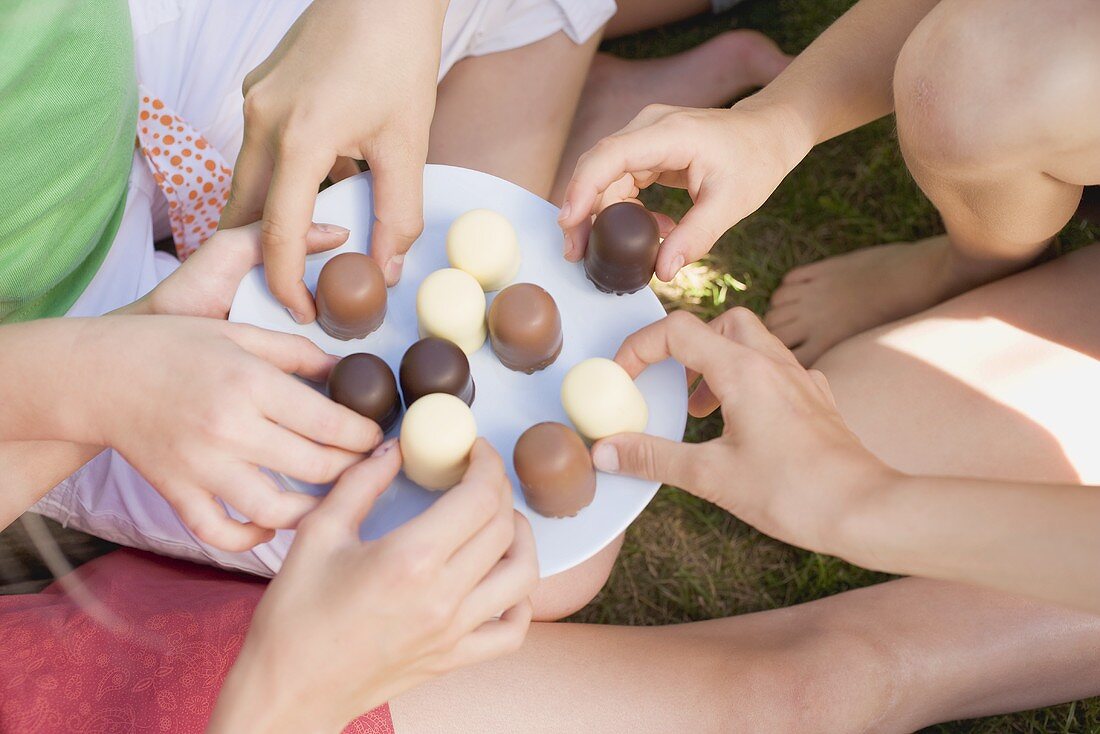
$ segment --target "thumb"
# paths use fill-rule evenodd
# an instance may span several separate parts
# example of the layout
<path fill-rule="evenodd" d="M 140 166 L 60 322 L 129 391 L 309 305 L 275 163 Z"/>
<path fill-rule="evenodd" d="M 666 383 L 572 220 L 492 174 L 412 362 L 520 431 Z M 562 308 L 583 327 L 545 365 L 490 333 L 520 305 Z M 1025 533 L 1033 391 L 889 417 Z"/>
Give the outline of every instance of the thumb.
<path fill-rule="evenodd" d="M 717 196 L 712 194 L 692 207 L 676 226 L 669 232 L 660 249 L 656 266 L 656 274 L 661 281 L 670 282 L 684 265 L 700 259 L 711 249 L 721 235 L 734 224 L 730 219 L 728 207 L 718 203 L 723 197 Z"/>
<path fill-rule="evenodd" d="M 640 433 L 623 433 L 597 441 L 592 450 L 593 463 L 598 470 L 609 473 L 626 475 L 661 482 L 679 487 L 691 492 L 698 490 L 699 476 L 699 458 L 696 454 L 701 446 L 671 440 Z"/>
<path fill-rule="evenodd" d="M 245 226 L 220 230 L 192 255 L 188 262 L 198 259 L 206 267 L 207 260 L 212 273 L 218 269 L 226 277 L 239 282 L 251 268 L 262 263 L 263 258 L 261 245 L 260 224 L 256 222 Z M 305 236 L 307 254 L 325 251 L 339 246 L 346 242 L 350 233 L 348 229 L 335 224 L 313 223 Z"/>
<path fill-rule="evenodd" d="M 396 439 L 392 439 L 377 447 L 369 457 L 345 471 L 328 494 L 311 514 L 329 517 L 333 525 L 345 527 L 358 538 L 358 527 L 370 512 L 379 496 L 389 487 L 401 466 L 401 455 Z"/>

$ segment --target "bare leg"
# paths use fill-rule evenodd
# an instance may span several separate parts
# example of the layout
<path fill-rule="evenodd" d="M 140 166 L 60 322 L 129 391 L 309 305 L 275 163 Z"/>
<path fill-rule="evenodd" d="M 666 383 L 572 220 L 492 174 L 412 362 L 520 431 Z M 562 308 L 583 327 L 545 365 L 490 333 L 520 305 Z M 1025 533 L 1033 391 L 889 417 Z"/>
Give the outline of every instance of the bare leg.
<path fill-rule="evenodd" d="M 1047 264 L 972 291 L 921 314 L 850 339 L 825 355 L 815 366 L 826 373 L 847 422 L 880 457 L 905 471 L 1100 485 L 1100 459 L 1096 456 L 1095 439 L 1100 429 L 1100 244 Z M 914 654 L 914 666 L 935 665 L 917 689 L 929 705 L 908 714 L 915 723 L 1022 708 L 1100 693 L 1100 680 L 1083 687 L 1070 677 L 1075 666 L 1100 667 L 1100 619 L 1008 596 L 995 600 L 974 588 L 941 584 L 943 599 L 953 599 L 969 620 L 982 620 L 984 642 L 965 643 L 958 650 L 981 655 L 984 645 L 1000 639 L 999 665 L 987 671 L 952 656 L 937 660 Z M 1060 652 L 1042 651 L 1027 630 L 1068 633 Z M 981 706 L 960 711 L 957 707 L 979 689 Z M 934 618 L 923 634 L 933 634 L 933 624 L 944 632 L 956 622 Z M 906 638 L 911 632 L 902 626 L 898 633 Z"/>
<path fill-rule="evenodd" d="M 522 650 L 508 658 L 456 673 L 403 695 L 390 704 L 396 730 L 401 734 L 461 732 L 551 733 L 564 731 L 613 733 L 716 732 L 909 732 L 932 722 L 1039 706 L 1096 694 L 1100 672 L 1100 620 L 1078 612 L 1063 612 L 1055 619 L 1031 602 L 977 589 L 959 590 L 951 585 L 919 579 L 904 579 L 790 608 L 692 624 L 643 628 L 558 624 L 535 624 Z"/>
<path fill-rule="evenodd" d="M 755 731 L 910 731 L 923 723 L 1041 705 L 1096 694 L 1100 668 L 1100 619 L 994 593 L 910 578 L 788 609 L 677 627 L 639 629 L 536 624 L 527 647 L 509 659 L 456 674 L 399 698 L 392 706 L 399 731 L 712 731 L 736 728 Z M 1014 464 L 1038 478 L 1094 475 L 1083 463 L 1068 464 L 1062 446 L 1079 446 L 1095 434 L 1095 427 L 1046 421 L 1054 440 L 1037 440 L 1033 416 L 1005 411 L 996 399 L 961 402 L 948 399 L 929 425 L 958 427 L 960 442 L 927 453 L 903 431 L 920 421 L 923 414 L 907 415 L 914 405 L 888 403 L 880 397 L 918 395 L 917 407 L 924 406 L 927 391 L 941 389 L 947 396 L 955 382 L 946 373 L 924 368 L 925 355 L 911 361 L 908 378 L 940 376 L 937 384 L 878 383 L 884 371 L 863 356 L 867 349 L 891 350 L 868 339 L 850 341 L 823 360 L 847 417 L 873 448 L 902 467 L 930 472 L 984 473 L 1001 462 L 987 456 L 989 445 L 1004 440 L 1010 446 L 1037 444 Z M 1013 288 L 998 297 L 1018 303 L 1045 287 L 1048 298 L 1063 299 L 1084 289 L 1063 283 L 1054 265 L 1076 262 L 1068 258 L 970 294 L 978 299 L 992 288 Z M 1079 349 L 1095 342 L 1098 325 L 1068 318 L 1044 337 Z M 1064 364 L 1048 361 L 1046 378 L 1074 396 L 1094 394 L 1095 377 L 1081 381 L 1079 371 L 1048 371 Z M 1097 302 L 1083 303 L 1075 298 L 1059 304 L 1064 314 L 1100 313 Z M 1020 343 L 1016 352 L 1029 357 L 1036 344 Z M 1040 327 L 1017 318 L 1024 333 Z M 987 303 L 969 300 L 970 307 L 984 313 Z M 1055 273 L 1045 284 L 1030 277 Z M 1002 364 L 992 352 L 987 363 L 1004 368 Z M 933 322 L 911 328 L 932 330 Z"/>
<path fill-rule="evenodd" d="M 454 66 L 439 86 L 436 112 L 431 131 L 428 162 L 463 166 L 487 172 L 514 182 L 543 197 L 549 194 L 588 70 L 599 39 L 598 34 L 582 46 L 577 46 L 562 32 L 538 42 L 509 51 L 464 59 Z"/>
<path fill-rule="evenodd" d="M 710 0 L 618 0 L 618 9 L 605 30 L 605 38 L 615 38 L 658 27 L 704 13 L 711 9 Z"/>
<path fill-rule="evenodd" d="M 919 579 L 904 579 L 791 608 L 702 623 L 655 628 L 536 625 L 524 649 L 507 659 L 458 673 L 409 693 L 392 704 L 398 732 L 687 731 L 750 731 L 907 732 L 935 722 L 1035 707 L 1100 694 L 1100 618 L 982 589 Z M 849 424 L 885 459 L 906 470 L 1053 481 L 1100 482 L 1093 438 L 1100 433 L 1100 277 L 1100 244 L 959 297 L 923 314 L 847 341 L 820 361 Z"/>
<path fill-rule="evenodd" d="M 932 11 L 914 32 L 899 55 L 894 82 L 899 137 L 905 158 L 914 177 L 942 214 L 949 235 L 914 244 L 890 245 L 859 251 L 792 270 L 775 293 L 766 323 L 807 365 L 843 339 L 877 325 L 914 313 L 973 287 L 1019 269 L 1032 262 L 1075 211 L 1084 184 L 1100 181 L 1100 48 L 1094 41 L 1100 30 L 1100 8 L 1086 0 L 1058 0 L 1038 8 L 1025 0 L 947 0 Z M 989 26 L 996 19 L 997 33 L 973 34 L 966 29 Z"/>

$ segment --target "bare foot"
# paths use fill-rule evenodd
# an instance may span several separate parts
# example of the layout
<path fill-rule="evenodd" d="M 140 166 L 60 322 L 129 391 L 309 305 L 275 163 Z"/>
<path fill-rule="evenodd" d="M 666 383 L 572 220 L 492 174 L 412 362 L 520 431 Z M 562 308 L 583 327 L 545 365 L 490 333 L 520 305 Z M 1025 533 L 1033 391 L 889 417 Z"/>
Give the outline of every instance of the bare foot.
<path fill-rule="evenodd" d="M 751 89 L 766 85 L 790 63 L 792 57 L 784 54 L 772 40 L 757 31 L 736 30 L 721 34 L 692 49 L 669 57 L 654 59 L 628 60 L 606 54 L 598 54 L 594 59 L 582 93 L 551 197 L 551 201 L 559 201 L 580 155 L 603 137 L 623 127 L 648 104 L 659 103 L 682 106 L 711 107 L 723 104 Z"/>
<path fill-rule="evenodd" d="M 849 337 L 874 327 L 916 313 L 974 287 L 1020 269 L 1026 262 L 987 261 L 983 262 L 963 261 L 944 235 L 910 243 L 881 245 L 830 258 L 791 270 L 774 293 L 764 321 L 768 327 L 796 356 L 803 365 L 809 367 L 828 349 Z"/>

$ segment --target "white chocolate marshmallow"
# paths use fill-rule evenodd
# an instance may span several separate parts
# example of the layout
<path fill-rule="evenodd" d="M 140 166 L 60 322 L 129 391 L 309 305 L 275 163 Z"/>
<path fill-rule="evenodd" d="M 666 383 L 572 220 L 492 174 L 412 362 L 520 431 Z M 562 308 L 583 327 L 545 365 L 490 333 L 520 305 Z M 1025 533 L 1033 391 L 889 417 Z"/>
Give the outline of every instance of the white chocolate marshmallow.
<path fill-rule="evenodd" d="M 420 335 L 443 338 L 455 343 L 468 355 L 478 350 L 487 338 L 486 315 L 486 301 L 484 293 L 475 278 L 462 270 L 448 268 L 435 271 L 423 280 L 418 290 L 416 304 Z"/>
<path fill-rule="evenodd" d="M 470 408 L 460 399 L 447 393 L 432 393 L 419 399 L 408 408 L 401 427 L 400 438 L 404 472 L 409 479 L 427 489 L 436 490 L 449 489 L 460 481 L 468 466 L 470 452 L 477 437 L 476 423 Z"/>
<path fill-rule="evenodd" d="M 568 416 L 580 434 L 591 442 L 617 433 L 645 431 L 648 421 L 648 407 L 640 390 L 624 369 L 614 361 L 604 358 L 590 358 L 572 367 L 562 381 L 561 394 L 562 404 Z"/>
<path fill-rule="evenodd" d="M 498 290 L 509 284 L 514 278 L 520 266 L 520 251 L 516 232 L 513 226 L 503 215 L 488 209 L 476 209 L 467 212 L 458 217 L 449 228 L 446 239 L 446 248 L 449 261 L 452 267 L 465 271 L 474 277 L 485 292 Z"/>

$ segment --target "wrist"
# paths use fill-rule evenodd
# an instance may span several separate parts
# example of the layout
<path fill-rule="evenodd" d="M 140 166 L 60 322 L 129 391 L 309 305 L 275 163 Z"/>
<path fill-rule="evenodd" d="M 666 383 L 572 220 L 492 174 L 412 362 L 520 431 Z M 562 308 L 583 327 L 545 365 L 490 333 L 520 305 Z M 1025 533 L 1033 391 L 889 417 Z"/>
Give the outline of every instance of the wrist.
<path fill-rule="evenodd" d="M 889 467 L 873 457 L 873 465 L 865 465 L 852 473 L 844 499 L 841 503 L 830 532 L 827 553 L 841 558 L 855 565 L 878 571 L 892 571 L 883 558 L 881 545 L 878 540 L 884 531 L 895 522 L 889 518 L 889 509 L 894 499 L 910 479 L 908 475 Z"/>
<path fill-rule="evenodd" d="M 335 734 L 342 730 L 355 714 L 345 716 L 336 711 L 332 701 L 322 700 L 304 691 L 296 691 L 285 683 L 288 678 L 260 652 L 250 647 L 247 638 L 245 644 L 224 682 L 207 729 L 207 734 L 229 734 L 245 731 L 267 734 Z M 318 706 L 309 705 L 314 700 Z"/>
<path fill-rule="evenodd" d="M 56 370 L 57 388 L 52 401 L 59 409 L 58 420 L 63 427 L 64 439 L 104 447 L 113 447 L 107 421 L 119 411 L 118 396 L 111 381 L 113 375 L 119 374 L 124 357 L 133 347 L 133 342 L 123 334 L 120 340 L 116 334 L 120 324 L 128 322 L 115 316 L 108 315 L 97 318 L 82 319 L 67 344 L 62 368 Z M 136 369 L 135 365 L 131 362 L 128 369 Z"/>
<path fill-rule="evenodd" d="M 797 105 L 777 97 L 764 96 L 766 89 L 736 103 L 731 109 L 739 112 L 750 113 L 758 117 L 762 117 L 770 128 L 778 132 L 777 138 L 780 142 L 780 151 L 785 167 L 785 174 L 791 172 L 806 156 L 817 142 L 817 132 L 812 120 L 805 111 Z"/>

